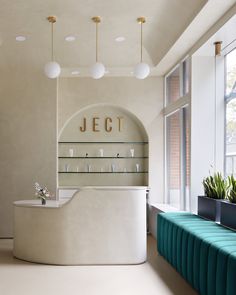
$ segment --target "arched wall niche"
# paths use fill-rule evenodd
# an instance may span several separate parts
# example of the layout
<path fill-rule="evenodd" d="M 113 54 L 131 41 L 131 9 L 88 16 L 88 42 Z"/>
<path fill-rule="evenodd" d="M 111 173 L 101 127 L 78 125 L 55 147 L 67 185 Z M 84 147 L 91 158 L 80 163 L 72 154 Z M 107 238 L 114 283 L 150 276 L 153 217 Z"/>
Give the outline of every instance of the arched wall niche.
<path fill-rule="evenodd" d="M 63 127 L 59 135 L 58 152 L 58 181 L 59 187 L 76 186 L 85 186 L 89 185 L 94 186 L 102 185 L 131 186 L 135 186 L 148 185 L 148 135 L 141 121 L 133 114 L 129 111 L 121 107 L 109 104 L 95 104 L 82 109 L 70 117 Z"/>
<path fill-rule="evenodd" d="M 87 139 L 93 141 L 98 141 L 98 139 L 103 141 L 109 138 L 113 140 L 116 138 L 120 140 L 131 140 L 129 139 L 137 140 L 148 141 L 148 136 L 146 131 L 141 121 L 134 114 L 122 107 L 110 104 L 93 104 L 82 109 L 74 113 L 67 121 L 64 125 L 60 132 L 59 137 L 59 141 L 79 140 L 83 140 Z M 104 120 L 108 117 L 113 119 L 112 125 L 113 129 L 112 132 L 106 132 L 104 128 L 103 129 L 105 123 Z M 99 124 L 99 132 L 91 132 L 92 120 L 95 116 L 100 119 L 95 122 Z M 83 125 L 83 120 L 85 117 L 87 120 L 87 132 L 79 132 L 79 127 Z M 117 117 L 122 117 L 122 129 L 120 133 L 116 127 L 118 122 Z M 109 121 L 107 125 L 111 125 Z"/>

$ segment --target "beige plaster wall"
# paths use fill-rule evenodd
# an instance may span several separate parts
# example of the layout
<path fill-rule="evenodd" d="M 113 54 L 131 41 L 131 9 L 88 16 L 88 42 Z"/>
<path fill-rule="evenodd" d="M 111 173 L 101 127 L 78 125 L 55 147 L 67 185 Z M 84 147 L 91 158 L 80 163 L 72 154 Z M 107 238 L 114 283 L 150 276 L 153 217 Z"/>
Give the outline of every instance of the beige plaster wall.
<path fill-rule="evenodd" d="M 59 132 L 67 120 L 77 111 L 92 104 L 103 103 L 108 103 L 123 107 L 138 117 L 142 122 L 149 136 L 149 184 L 151 188 L 150 198 L 150 202 L 163 202 L 163 117 L 162 113 L 163 105 L 163 79 L 160 77 L 150 77 L 144 80 L 138 80 L 134 78 L 116 78 L 108 77 L 100 80 L 94 80 L 90 78 L 60 78 L 58 88 L 58 126 Z"/>
<path fill-rule="evenodd" d="M 30 199 L 34 198 L 34 185 L 35 181 L 45 185 L 52 191 L 56 193 L 56 183 L 57 175 L 56 171 L 57 113 L 57 80 L 50 80 L 44 77 L 43 73 L 35 71 L 29 66 L 23 70 L 5 69 L 0 74 L 0 133 L 1 137 L 0 152 L 0 237 L 9 237 L 13 235 L 13 208 L 12 204 L 15 200 Z M 87 78 L 59 78 L 59 96 L 58 101 L 59 129 L 73 113 L 84 107 L 101 102 L 114 104 L 125 108 L 136 115 L 143 123 L 148 133 L 150 144 L 150 184 L 152 191 L 150 201 L 162 201 L 163 195 L 163 125 L 161 112 L 163 105 L 163 79 L 155 77 L 151 77 L 143 81 L 139 81 L 133 78 L 105 78 L 97 81 Z"/>
<path fill-rule="evenodd" d="M 56 81 L 45 78 L 42 72 L 33 72 L 32 66 L 26 67 L 14 68 L 0 72 L 0 134 L 1 138 L 0 145 L 0 237 L 8 237 L 13 235 L 13 201 L 18 200 L 34 198 L 34 185 L 35 181 L 45 185 L 55 193 L 56 187 L 56 109 Z"/>

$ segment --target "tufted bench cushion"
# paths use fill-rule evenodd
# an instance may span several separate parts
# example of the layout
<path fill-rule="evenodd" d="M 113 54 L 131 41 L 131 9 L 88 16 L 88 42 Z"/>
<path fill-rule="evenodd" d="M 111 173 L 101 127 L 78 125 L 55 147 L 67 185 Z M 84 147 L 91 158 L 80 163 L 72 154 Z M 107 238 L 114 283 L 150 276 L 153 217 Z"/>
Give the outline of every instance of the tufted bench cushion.
<path fill-rule="evenodd" d="M 166 258 L 167 261 L 202 295 L 236 295 L 236 232 L 234 231 L 190 213 L 170 212 L 172 213 L 162 213 L 158 214 L 157 240 L 159 254 Z"/>

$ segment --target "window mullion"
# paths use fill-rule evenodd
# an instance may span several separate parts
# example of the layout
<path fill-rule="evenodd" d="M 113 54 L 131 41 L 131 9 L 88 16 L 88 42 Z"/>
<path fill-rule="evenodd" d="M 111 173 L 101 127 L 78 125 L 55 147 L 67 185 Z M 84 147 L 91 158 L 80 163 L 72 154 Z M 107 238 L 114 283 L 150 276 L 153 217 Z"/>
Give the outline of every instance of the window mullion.
<path fill-rule="evenodd" d="M 183 87 L 184 83 L 183 66 L 183 61 L 180 65 L 179 70 L 179 91 L 180 97 L 183 97 L 184 95 L 184 91 Z"/>
<path fill-rule="evenodd" d="M 187 175 L 186 170 L 187 172 L 186 159 L 186 153 L 187 155 L 186 146 L 186 109 L 184 108 L 182 108 L 180 113 L 181 117 L 181 130 L 180 141 L 181 139 L 180 148 L 180 169 L 181 169 L 180 173 L 181 185 L 180 184 L 181 190 L 180 194 L 181 198 L 181 210 L 186 210 L 186 179 Z"/>

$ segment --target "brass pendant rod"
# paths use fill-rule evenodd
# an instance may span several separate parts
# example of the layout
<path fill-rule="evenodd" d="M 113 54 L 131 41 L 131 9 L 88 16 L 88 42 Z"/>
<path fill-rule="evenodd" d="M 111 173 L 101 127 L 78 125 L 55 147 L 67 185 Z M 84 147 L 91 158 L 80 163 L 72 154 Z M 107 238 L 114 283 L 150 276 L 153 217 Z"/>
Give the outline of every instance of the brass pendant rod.
<path fill-rule="evenodd" d="M 141 63 L 143 60 L 143 47 L 142 49 L 143 36 L 142 38 L 143 34 L 142 27 L 143 23 L 141 21 Z"/>
<path fill-rule="evenodd" d="M 143 50 L 142 46 L 143 40 L 143 25 L 146 21 L 145 17 L 142 16 L 137 18 L 137 22 L 141 25 L 140 32 L 141 37 L 140 40 L 140 44 L 141 42 L 140 47 L 141 45 L 140 51 L 141 55 L 140 53 L 140 59 L 142 63 L 143 59 Z"/>
<path fill-rule="evenodd" d="M 54 29 L 53 25 L 56 21 L 57 20 L 56 16 L 48 16 L 47 19 L 49 22 L 50 24 L 51 22 L 51 61 L 54 61 Z"/>
<path fill-rule="evenodd" d="M 91 18 L 92 20 L 96 25 L 96 62 L 98 62 L 98 26 L 101 21 L 101 17 L 99 16 L 95 16 Z"/>
<path fill-rule="evenodd" d="M 98 22 L 96 22 L 96 64 L 98 61 Z"/>
<path fill-rule="evenodd" d="M 222 41 L 216 41 L 215 43 L 214 41 L 215 49 L 215 56 L 220 56 L 221 54 L 222 47 L 221 49 L 222 45 Z"/>
<path fill-rule="evenodd" d="M 54 61 L 54 34 L 53 25 L 53 21 L 51 24 L 51 37 L 52 35 L 51 46 L 52 50 L 51 55 L 51 60 Z"/>

